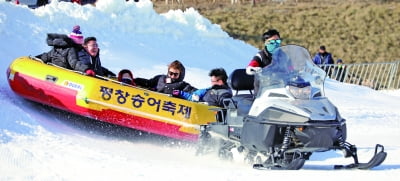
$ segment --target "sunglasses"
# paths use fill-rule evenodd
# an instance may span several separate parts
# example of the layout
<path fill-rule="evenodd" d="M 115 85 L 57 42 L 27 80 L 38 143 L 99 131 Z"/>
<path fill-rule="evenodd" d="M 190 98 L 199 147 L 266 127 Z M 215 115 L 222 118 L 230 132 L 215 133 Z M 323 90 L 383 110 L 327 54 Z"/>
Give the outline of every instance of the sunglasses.
<path fill-rule="evenodd" d="M 168 74 L 171 76 L 177 76 L 175 77 L 179 76 L 180 73 L 178 72 L 173 72 L 169 71 Z"/>
<path fill-rule="evenodd" d="M 271 44 L 275 43 L 274 44 L 276 43 L 279 44 L 281 43 L 281 39 L 277 39 L 275 40 L 270 40 L 266 43 Z"/>

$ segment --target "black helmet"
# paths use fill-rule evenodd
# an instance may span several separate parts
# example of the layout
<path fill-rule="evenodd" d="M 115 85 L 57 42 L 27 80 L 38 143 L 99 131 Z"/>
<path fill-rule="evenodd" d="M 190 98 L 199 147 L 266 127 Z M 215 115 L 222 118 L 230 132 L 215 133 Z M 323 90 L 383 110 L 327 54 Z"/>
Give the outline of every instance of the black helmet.
<path fill-rule="evenodd" d="M 264 41 L 269 38 L 275 35 L 278 35 L 280 38 L 280 36 L 279 32 L 275 29 L 269 29 L 268 31 L 264 32 L 262 36 L 262 40 L 264 40 Z"/>

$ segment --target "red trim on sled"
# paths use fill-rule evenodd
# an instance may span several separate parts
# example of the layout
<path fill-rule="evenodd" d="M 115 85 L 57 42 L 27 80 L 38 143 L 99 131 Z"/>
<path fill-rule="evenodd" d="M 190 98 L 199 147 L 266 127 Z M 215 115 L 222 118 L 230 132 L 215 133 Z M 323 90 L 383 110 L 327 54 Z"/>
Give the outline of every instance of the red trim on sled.
<path fill-rule="evenodd" d="M 100 120 L 114 124 L 136 129 L 153 133 L 161 135 L 178 139 L 182 139 L 190 141 L 194 141 L 197 140 L 198 136 L 197 134 L 190 134 L 179 131 L 180 126 L 167 123 L 154 120 L 141 117 L 123 113 L 124 112 L 113 111 L 115 110 L 104 110 L 100 112 L 91 111 L 91 114 L 98 116 Z"/>
<path fill-rule="evenodd" d="M 45 81 L 38 79 L 19 73 L 14 73 L 13 80 L 9 80 L 10 87 L 14 90 L 13 91 L 26 98 L 37 102 L 68 111 L 79 112 L 86 112 L 81 108 L 76 105 L 76 100 L 77 91 L 65 87 L 59 86 L 49 81 Z"/>

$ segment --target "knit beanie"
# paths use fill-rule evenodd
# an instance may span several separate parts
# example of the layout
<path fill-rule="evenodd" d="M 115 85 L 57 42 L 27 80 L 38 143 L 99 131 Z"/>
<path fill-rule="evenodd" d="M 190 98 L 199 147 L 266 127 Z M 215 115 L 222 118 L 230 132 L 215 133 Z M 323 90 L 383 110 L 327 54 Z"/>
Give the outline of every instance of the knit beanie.
<path fill-rule="evenodd" d="M 73 28 L 72 32 L 69 35 L 70 38 L 77 44 L 83 44 L 84 40 L 84 38 L 81 31 L 80 32 L 80 27 L 79 25 L 75 25 Z"/>

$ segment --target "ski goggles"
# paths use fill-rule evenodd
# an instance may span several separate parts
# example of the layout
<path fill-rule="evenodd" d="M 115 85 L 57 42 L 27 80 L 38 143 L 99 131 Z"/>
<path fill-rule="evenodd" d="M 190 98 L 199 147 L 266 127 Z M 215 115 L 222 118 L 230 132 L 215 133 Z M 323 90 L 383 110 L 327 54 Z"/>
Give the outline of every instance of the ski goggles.
<path fill-rule="evenodd" d="M 277 39 L 275 40 L 270 40 L 266 41 L 266 44 L 280 44 L 281 43 L 281 39 Z"/>

